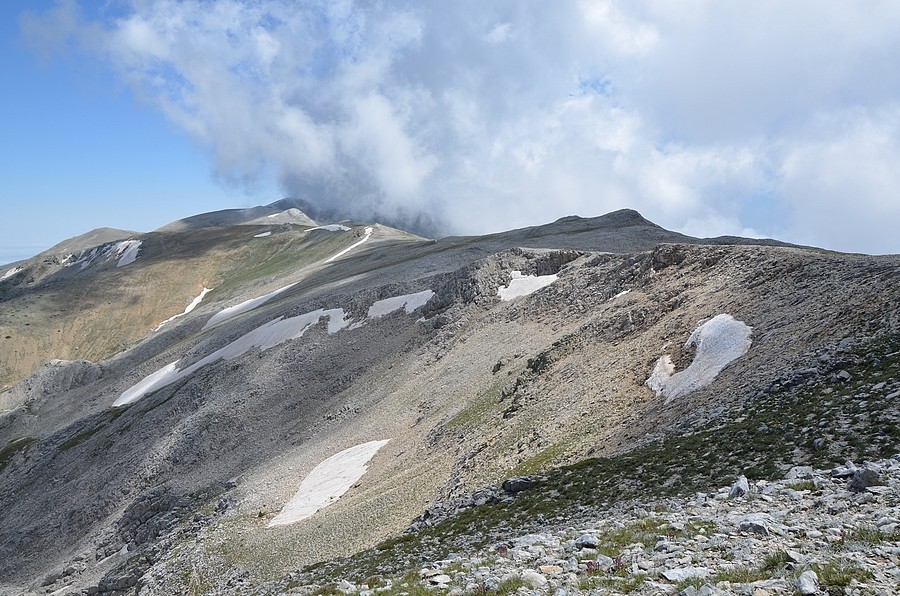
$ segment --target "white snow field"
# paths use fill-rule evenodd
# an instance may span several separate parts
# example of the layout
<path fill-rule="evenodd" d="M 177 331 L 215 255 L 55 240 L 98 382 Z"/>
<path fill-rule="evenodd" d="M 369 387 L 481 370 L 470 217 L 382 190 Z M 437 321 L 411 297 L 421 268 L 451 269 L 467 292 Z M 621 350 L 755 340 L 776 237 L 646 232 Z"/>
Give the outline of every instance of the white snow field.
<path fill-rule="evenodd" d="M 290 524 L 308 518 L 321 509 L 334 503 L 364 475 L 368 468 L 367 464 L 372 458 L 390 439 L 367 442 L 344 450 L 319 463 L 303 480 L 294 496 L 269 523 L 267 527 L 272 527 Z"/>
<path fill-rule="evenodd" d="M 554 274 L 545 276 L 524 275 L 519 271 L 511 271 L 511 280 L 508 286 L 499 286 L 497 294 L 503 301 L 510 301 L 516 298 L 526 296 L 552 284 L 558 279 L 558 275 Z"/>
<path fill-rule="evenodd" d="M 192 301 L 185 309 L 182 313 L 177 314 L 162 322 L 156 327 L 154 331 L 157 331 L 170 322 L 189 313 L 198 306 L 207 293 L 212 289 L 204 287 L 199 295 L 192 300 Z"/>
<path fill-rule="evenodd" d="M 112 405 L 116 407 L 128 404 L 141 398 L 151 392 L 166 386 L 193 373 L 202 367 L 222 359 L 231 360 L 239 357 L 254 348 L 265 350 L 280 344 L 300 337 L 323 317 L 328 317 L 327 332 L 333 334 L 349 327 L 359 328 L 365 321 L 352 325 L 342 308 L 336 309 L 321 309 L 286 319 L 280 317 L 253 330 L 188 367 L 178 370 L 176 361 L 149 375 L 119 396 Z M 401 308 L 410 313 L 426 303 L 435 294 L 430 289 L 418 293 L 390 298 L 373 303 L 373 307 L 382 303 L 389 303 L 394 306 L 388 311 L 386 306 L 379 306 L 376 310 L 383 313 L 373 318 Z"/>
<path fill-rule="evenodd" d="M 272 233 L 271 231 L 268 231 L 257 234 L 254 235 L 253 238 L 261 238 L 270 236 Z"/>
<path fill-rule="evenodd" d="M 137 259 L 139 250 L 142 244 L 142 241 L 136 240 L 128 240 L 117 243 L 115 250 L 118 257 L 119 257 L 116 267 L 122 267 L 132 263 Z"/>
<path fill-rule="evenodd" d="M 207 322 L 201 330 L 204 330 L 218 323 L 253 309 L 267 302 L 273 298 L 294 286 L 299 282 L 295 282 L 261 296 L 247 300 L 236 305 L 226 308 L 212 316 Z"/>
<path fill-rule="evenodd" d="M 9 269 L 1 278 L 0 276 L 0 281 L 3 281 L 15 275 L 23 269 L 19 267 L 15 267 L 11 269 Z"/>
<path fill-rule="evenodd" d="M 363 235 L 361 239 L 355 243 L 332 256 L 327 259 L 326 262 L 331 262 L 347 253 L 353 249 L 361 245 L 366 242 L 374 231 L 372 227 L 366 227 Z"/>
<path fill-rule="evenodd" d="M 379 318 L 399 309 L 403 308 L 407 314 L 411 313 L 415 310 L 423 306 L 434 296 L 434 292 L 430 290 L 426 290 L 417 293 L 389 298 L 377 301 L 370 306 L 367 314 L 367 318 L 372 319 Z"/>
<path fill-rule="evenodd" d="M 667 403 L 673 399 L 680 397 L 709 384 L 728 364 L 746 353 L 751 345 L 752 328 L 728 314 L 720 314 L 699 326 L 694 330 L 685 344 L 686 349 L 695 346 L 696 350 L 693 361 L 685 370 L 675 373 L 670 355 L 663 355 L 657 362 L 650 376 L 645 383 L 651 389 L 660 397 L 665 397 Z"/>

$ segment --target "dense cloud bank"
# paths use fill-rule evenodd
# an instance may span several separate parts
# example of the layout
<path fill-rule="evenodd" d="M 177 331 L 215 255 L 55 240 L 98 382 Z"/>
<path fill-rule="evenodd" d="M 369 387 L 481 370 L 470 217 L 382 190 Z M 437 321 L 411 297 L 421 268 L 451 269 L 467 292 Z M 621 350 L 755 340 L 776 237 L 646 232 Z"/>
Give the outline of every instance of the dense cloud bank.
<path fill-rule="evenodd" d="M 650 2 L 353 2 L 132 0 L 94 9 L 69 0 L 46 12 L 22 17 L 23 35 L 34 46 L 87 56 L 111 66 L 140 99 L 154 106 L 209 152 L 218 176 L 237 183 L 274 175 L 286 193 L 359 217 L 412 222 L 421 229 L 475 233 L 544 222 L 568 214 L 594 215 L 632 206 L 664 226 L 697 235 L 765 235 L 844 250 L 900 253 L 897 237 L 900 146 L 900 6 L 892 2 Z"/>

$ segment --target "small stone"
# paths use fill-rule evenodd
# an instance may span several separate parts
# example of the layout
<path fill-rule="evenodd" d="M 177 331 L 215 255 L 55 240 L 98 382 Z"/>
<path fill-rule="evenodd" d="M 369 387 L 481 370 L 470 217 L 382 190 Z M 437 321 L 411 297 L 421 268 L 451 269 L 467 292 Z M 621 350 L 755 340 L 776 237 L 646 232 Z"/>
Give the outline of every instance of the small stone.
<path fill-rule="evenodd" d="M 576 548 L 582 549 L 589 548 L 594 549 L 598 546 L 599 542 L 596 536 L 591 534 L 583 534 L 576 539 L 575 544 Z"/>
<path fill-rule="evenodd" d="M 802 554 L 794 550 L 789 549 L 785 551 L 788 559 L 792 562 L 799 564 L 804 562 L 805 558 Z"/>
<path fill-rule="evenodd" d="M 879 485 L 881 484 L 880 477 L 878 473 L 870 468 L 864 468 L 855 470 L 850 481 L 848 486 L 851 491 L 858 492 L 864 491 L 867 487 Z"/>
<path fill-rule="evenodd" d="M 683 567 L 663 571 L 661 575 L 671 582 L 678 582 L 694 578 L 704 578 L 710 576 L 710 569 L 705 567 Z"/>
<path fill-rule="evenodd" d="M 802 573 L 797 580 L 797 588 L 801 595 L 807 596 L 816 594 L 818 591 L 818 578 L 815 572 L 811 570 L 809 570 Z"/>
<path fill-rule="evenodd" d="M 434 585 L 444 585 L 449 584 L 452 580 L 448 575 L 444 574 L 438 574 L 428 578 L 428 582 Z"/>
<path fill-rule="evenodd" d="M 786 480 L 811 479 L 814 477 L 812 466 L 795 466 L 790 469 L 785 477 Z"/>
<path fill-rule="evenodd" d="M 758 534 L 764 536 L 769 536 L 769 530 L 764 524 L 757 520 L 750 519 L 746 519 L 740 522 L 739 529 L 742 532 Z"/>
<path fill-rule="evenodd" d="M 831 470 L 831 476 L 834 477 L 839 478 L 852 477 L 855 472 L 858 469 L 853 462 L 848 461 L 845 465 L 841 467 L 837 467 Z"/>
<path fill-rule="evenodd" d="M 544 588 L 548 583 L 547 578 L 541 574 L 531 569 L 527 569 L 521 572 L 520 576 L 522 580 L 536 589 Z"/>
<path fill-rule="evenodd" d="M 749 484 L 747 479 L 744 475 L 740 475 L 733 484 L 729 493 L 729 498 L 735 498 L 743 496 L 749 493 Z"/>
<path fill-rule="evenodd" d="M 534 481 L 530 477 L 524 476 L 526 477 L 516 477 L 508 479 L 502 483 L 502 487 L 503 491 L 509 494 L 516 494 L 530 488 L 534 485 Z"/>
<path fill-rule="evenodd" d="M 540 572 L 545 575 L 557 575 L 562 572 L 562 568 L 557 565 L 540 565 L 539 568 Z"/>

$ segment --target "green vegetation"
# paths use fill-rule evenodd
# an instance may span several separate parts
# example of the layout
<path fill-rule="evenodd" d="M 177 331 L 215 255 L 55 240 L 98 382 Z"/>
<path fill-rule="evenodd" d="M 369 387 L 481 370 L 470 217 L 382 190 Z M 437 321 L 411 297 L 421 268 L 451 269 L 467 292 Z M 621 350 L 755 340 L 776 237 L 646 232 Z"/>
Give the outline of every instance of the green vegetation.
<path fill-rule="evenodd" d="M 878 528 L 868 526 L 857 528 L 833 546 L 837 549 L 850 548 L 860 545 L 868 547 L 875 546 L 888 542 L 900 541 L 900 532 L 887 533 Z"/>
<path fill-rule="evenodd" d="M 623 572 L 619 572 L 614 575 L 603 575 L 597 574 L 582 578 L 579 582 L 579 588 L 584 591 L 587 591 L 600 588 L 612 589 L 620 593 L 631 593 L 638 589 L 647 579 L 647 575 L 641 573 L 633 575 Z"/>
<path fill-rule="evenodd" d="M 59 447 L 59 451 L 66 451 L 86 441 L 120 416 L 126 411 L 126 408 L 114 408 L 104 412 L 96 421 L 96 424 L 88 427 L 62 443 Z"/>
<path fill-rule="evenodd" d="M 9 443 L 0 450 L 0 471 L 2 471 L 13 456 L 35 441 L 35 439 L 31 437 L 23 437 L 14 440 Z"/>
<path fill-rule="evenodd" d="M 873 577 L 870 572 L 858 566 L 854 563 L 850 563 L 837 561 L 833 561 L 823 565 L 813 565 L 813 570 L 817 575 L 821 587 L 823 587 L 828 594 L 835 595 L 844 594 L 843 588 L 850 585 L 853 580 L 860 582 L 865 582 Z"/>
<path fill-rule="evenodd" d="M 815 482 L 809 480 L 805 480 L 787 484 L 786 487 L 793 490 L 798 491 L 816 491 L 818 487 L 816 486 Z"/>
<path fill-rule="evenodd" d="M 642 446 L 621 455 L 589 459 L 534 475 L 535 485 L 508 503 L 490 503 L 465 510 L 435 526 L 395 538 L 346 560 L 331 561 L 306 570 L 313 578 L 362 577 L 378 573 L 395 573 L 413 566 L 424 557 L 433 560 L 447 557 L 450 548 L 480 548 L 507 534 L 529 528 L 531 524 L 566 520 L 586 506 L 602 509 L 633 499 L 661 498 L 715 490 L 731 483 L 741 472 L 750 478 L 781 478 L 792 465 L 811 465 L 825 469 L 853 460 L 879 459 L 900 452 L 900 430 L 894 421 L 897 405 L 869 394 L 873 383 L 900 375 L 900 336 L 894 335 L 847 358 L 846 370 L 852 375 L 851 381 L 834 385 L 822 376 L 814 385 L 775 389 L 750 397 L 741 410 L 724 416 L 708 426 Z M 652 517 L 600 537 L 602 553 L 617 556 L 625 544 L 655 540 L 657 534 L 668 534 L 670 530 Z M 768 577 L 786 564 L 784 553 L 773 553 L 758 570 L 733 570 L 722 572 L 725 576 Z M 553 460 L 555 445 L 525 463 L 529 472 Z M 860 530 L 849 538 L 869 543 L 892 538 L 878 535 L 877 530 Z M 796 490 L 816 490 L 814 483 L 801 481 L 791 485 Z M 813 440 L 824 436 L 830 447 L 816 449 Z M 680 532 L 687 534 L 707 529 L 689 526 Z"/>

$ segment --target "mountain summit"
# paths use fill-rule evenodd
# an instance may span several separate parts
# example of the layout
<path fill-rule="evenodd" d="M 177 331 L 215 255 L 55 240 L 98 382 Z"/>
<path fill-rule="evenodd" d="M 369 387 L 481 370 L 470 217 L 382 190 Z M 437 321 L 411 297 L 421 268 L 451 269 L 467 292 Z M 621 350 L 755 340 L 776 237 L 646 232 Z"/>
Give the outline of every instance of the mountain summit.
<path fill-rule="evenodd" d="M 773 593 L 838 586 L 835 573 L 885 591 L 897 574 L 897 470 L 892 456 L 900 450 L 900 258 L 841 254 L 753 239 L 698 239 L 667 231 L 631 210 L 480 236 L 429 239 L 375 222 L 311 220 L 290 200 L 267 206 L 197 215 L 145 234 L 129 234 L 27 260 L 0 277 L 0 594 L 367 593 L 431 588 L 485 593 L 527 590 L 603 593 Z"/>

